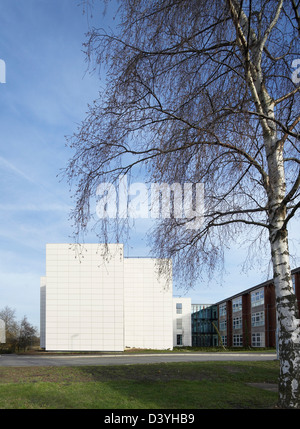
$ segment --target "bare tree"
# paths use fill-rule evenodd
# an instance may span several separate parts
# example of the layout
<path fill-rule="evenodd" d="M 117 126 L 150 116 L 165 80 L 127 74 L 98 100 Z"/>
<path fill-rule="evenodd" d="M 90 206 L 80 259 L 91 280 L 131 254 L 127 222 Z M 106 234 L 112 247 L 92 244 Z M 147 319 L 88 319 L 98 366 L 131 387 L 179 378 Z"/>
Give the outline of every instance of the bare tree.
<path fill-rule="evenodd" d="M 0 319 L 4 320 L 5 325 L 6 337 L 6 343 L 4 347 L 8 346 L 11 350 L 15 350 L 17 342 L 18 330 L 18 322 L 16 321 L 15 310 L 7 306 L 4 307 L 4 308 L 0 310 Z"/>
<path fill-rule="evenodd" d="M 0 310 L 0 319 L 4 320 L 6 332 L 6 343 L 4 347 L 6 348 L 8 347 L 11 351 L 20 350 L 21 348 L 25 351 L 27 347 L 36 342 L 38 333 L 37 328 L 33 327 L 28 321 L 26 316 L 23 317 L 21 321 L 17 321 L 15 316 L 16 310 L 7 306 Z"/>
<path fill-rule="evenodd" d="M 88 59 L 94 70 L 103 64 L 107 64 L 107 86 L 90 108 L 77 133 L 68 140 L 75 152 L 67 168 L 70 183 L 76 186 L 76 204 L 72 214 L 78 233 L 85 229 L 92 216 L 90 202 L 100 182 L 112 182 L 140 165 L 150 181 L 164 183 L 205 183 L 205 211 L 203 225 L 198 228 L 188 228 L 193 220 L 173 215 L 168 219 L 162 219 L 152 231 L 154 249 L 159 257 L 173 257 L 175 272 L 192 281 L 200 274 L 205 265 L 209 271 L 216 268 L 222 259 L 224 247 L 246 232 L 248 237 L 260 244 L 263 237 L 267 238 L 270 245 L 277 304 L 277 315 L 279 327 L 280 373 L 280 406 L 295 408 L 300 407 L 300 330 L 297 304 L 292 285 L 288 243 L 288 225 L 299 209 L 300 160 L 299 155 L 299 97 L 298 72 L 293 65 L 299 56 L 299 0 L 221 0 L 215 1 L 193 0 L 165 0 L 159 1 L 123 0 L 120 7 L 119 27 L 108 34 L 102 29 L 91 29 L 85 45 Z M 107 234 L 107 222 L 101 222 L 102 233 Z"/>
<path fill-rule="evenodd" d="M 33 343 L 36 339 L 37 335 L 37 328 L 36 328 L 29 323 L 26 316 L 24 316 L 19 325 L 18 342 L 18 350 L 22 349 L 26 352 L 27 347 L 33 344 Z"/>

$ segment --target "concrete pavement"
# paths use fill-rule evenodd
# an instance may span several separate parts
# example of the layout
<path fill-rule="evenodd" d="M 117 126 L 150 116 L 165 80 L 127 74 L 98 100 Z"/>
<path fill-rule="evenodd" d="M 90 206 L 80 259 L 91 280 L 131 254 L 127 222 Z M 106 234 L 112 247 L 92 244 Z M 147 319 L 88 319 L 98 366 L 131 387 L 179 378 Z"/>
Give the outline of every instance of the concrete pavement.
<path fill-rule="evenodd" d="M 122 354 L 107 354 L 99 355 L 83 354 L 73 355 L 69 354 L 17 355 L 14 354 L 0 355 L 0 366 L 12 367 L 29 366 L 79 366 L 84 365 L 88 366 L 103 365 L 115 365 L 146 364 L 168 362 L 193 362 L 216 361 L 251 361 L 274 360 L 277 358 L 276 353 L 164 353 L 160 354 L 132 354 L 128 355 Z"/>

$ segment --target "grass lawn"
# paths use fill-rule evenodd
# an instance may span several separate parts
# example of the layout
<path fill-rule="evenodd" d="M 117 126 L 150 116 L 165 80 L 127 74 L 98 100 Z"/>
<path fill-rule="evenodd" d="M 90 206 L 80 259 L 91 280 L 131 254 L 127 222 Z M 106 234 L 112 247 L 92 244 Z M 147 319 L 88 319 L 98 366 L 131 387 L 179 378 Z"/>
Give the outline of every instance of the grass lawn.
<path fill-rule="evenodd" d="M 206 362 L 108 366 L 62 367 L 0 367 L 0 409 L 7 409 L 166 409 L 259 409 L 276 407 L 278 393 L 251 386 L 247 383 L 277 383 L 279 365 L 278 361 L 256 362 L 228 362 Z"/>

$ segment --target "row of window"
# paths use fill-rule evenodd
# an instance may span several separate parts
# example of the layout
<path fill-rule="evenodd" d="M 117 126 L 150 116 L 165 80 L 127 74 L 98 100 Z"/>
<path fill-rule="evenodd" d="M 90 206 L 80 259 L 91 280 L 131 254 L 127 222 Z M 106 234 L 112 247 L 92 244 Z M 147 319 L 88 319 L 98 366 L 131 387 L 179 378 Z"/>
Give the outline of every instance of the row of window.
<path fill-rule="evenodd" d="M 217 325 L 217 321 L 213 324 L 211 321 L 203 321 L 200 323 L 192 323 L 192 327 L 193 333 L 213 333 L 215 332 L 214 324 L 215 324 Z"/>
<path fill-rule="evenodd" d="M 255 307 L 264 304 L 264 289 L 260 289 L 260 290 L 252 292 L 251 295 L 251 307 Z M 238 298 L 232 300 L 232 312 L 234 313 L 242 310 L 242 297 L 238 297 Z M 227 312 L 226 311 L 226 303 L 224 303 L 219 306 L 219 316 L 226 316 Z"/>
<path fill-rule="evenodd" d="M 177 334 L 176 339 L 176 345 L 178 346 L 182 346 L 182 334 Z M 176 314 L 182 314 L 182 303 L 176 303 Z M 176 321 L 176 327 L 178 330 L 182 329 L 182 320 L 181 318 L 177 318 Z"/>
<path fill-rule="evenodd" d="M 265 325 L 265 318 L 264 311 L 260 311 L 262 312 L 257 312 L 252 314 L 251 317 L 251 325 L 252 327 L 263 326 Z M 233 318 L 233 322 L 232 325 L 234 330 L 241 329 L 242 329 L 242 316 Z M 219 327 L 221 331 L 226 330 L 227 328 L 227 320 L 221 320 L 219 324 Z"/>
<path fill-rule="evenodd" d="M 265 345 L 265 337 L 264 333 L 258 332 L 260 333 L 253 333 L 251 336 L 251 343 L 252 347 L 264 347 Z M 241 334 L 234 334 L 233 337 L 233 346 L 236 347 L 242 347 L 243 345 L 243 335 Z M 227 346 L 227 336 L 222 336 L 222 342 L 224 346 Z"/>

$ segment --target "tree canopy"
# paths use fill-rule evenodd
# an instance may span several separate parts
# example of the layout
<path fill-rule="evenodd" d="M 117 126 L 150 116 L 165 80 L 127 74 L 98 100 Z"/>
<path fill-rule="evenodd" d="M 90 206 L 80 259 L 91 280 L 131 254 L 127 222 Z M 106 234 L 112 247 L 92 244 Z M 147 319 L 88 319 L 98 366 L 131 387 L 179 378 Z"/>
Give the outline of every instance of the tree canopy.
<path fill-rule="evenodd" d="M 90 202 L 101 182 L 117 183 L 120 176 L 129 173 L 138 165 L 151 183 L 204 183 L 204 220 L 199 228 L 188 228 L 193 219 L 172 213 L 170 217 L 159 219 L 150 234 L 156 256 L 163 258 L 172 257 L 176 273 L 192 284 L 207 266 L 210 273 L 222 259 L 224 248 L 247 230 L 247 239 L 258 244 L 259 253 L 263 251 L 260 240 L 264 237 L 269 240 L 277 302 L 282 370 L 281 384 L 286 404 L 299 404 L 299 365 L 297 358 L 300 340 L 297 303 L 292 288 L 288 241 L 288 225 L 300 207 L 299 189 L 300 181 L 299 132 L 299 33 L 299 1 L 293 0 L 163 0 L 159 1 L 125 0 L 120 3 L 117 29 L 108 32 L 95 27 L 89 32 L 85 46 L 87 56 L 94 71 L 104 65 L 107 79 L 105 88 L 91 106 L 86 118 L 69 142 L 75 153 L 67 168 L 68 179 L 76 186 L 76 203 L 72 215 L 78 232 L 85 229 L 92 216 Z M 99 220 L 101 237 L 107 237 L 109 218 Z M 127 216 L 119 216 L 116 233 L 118 239 L 119 225 Z M 292 368 L 287 379 L 283 368 Z"/>
<path fill-rule="evenodd" d="M 72 181 L 77 181 L 77 204 L 74 214 L 76 225 L 84 229 L 90 217 L 90 198 L 95 195 L 99 182 L 111 182 L 140 163 L 150 182 L 169 183 L 205 183 L 205 211 L 203 228 L 194 231 L 182 227 L 185 221 L 173 218 L 162 221 L 149 235 L 154 239 L 153 245 L 161 257 L 177 257 L 178 272 L 192 281 L 191 274 L 200 275 L 204 265 L 211 267 L 223 253 L 222 244 L 226 244 L 247 226 L 260 226 L 268 234 L 270 223 L 270 197 L 274 184 L 268 164 L 268 150 L 265 137 L 276 140 L 277 147 L 281 146 L 285 176 L 282 204 L 286 211 L 284 227 L 299 208 L 299 147 L 297 143 L 299 114 L 299 85 L 293 81 L 293 62 L 299 53 L 299 21 L 294 1 L 235 1 L 213 2 L 191 0 L 187 1 L 123 1 L 120 7 L 120 21 L 115 33 L 108 34 L 100 29 L 92 29 L 85 44 L 87 56 L 95 68 L 107 64 L 107 86 L 90 107 L 88 115 L 77 134 L 69 141 L 77 153 L 70 163 L 68 172 Z M 185 260 L 194 261 L 191 271 Z M 108 228 L 100 221 L 99 227 Z"/>

